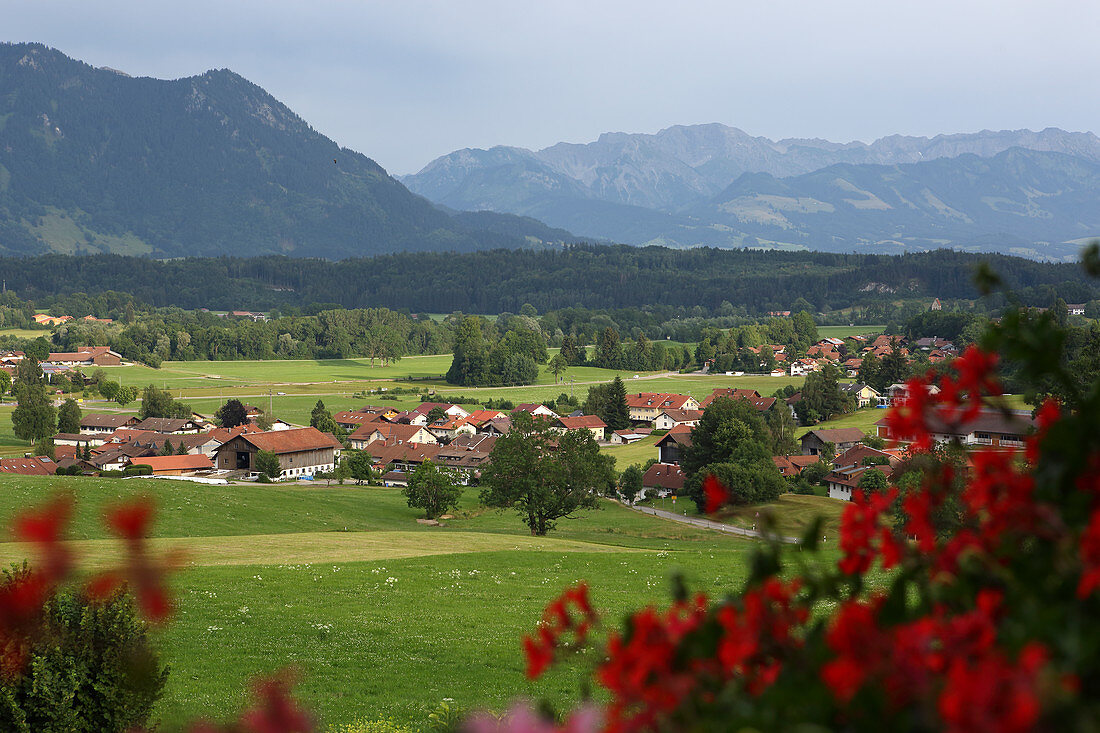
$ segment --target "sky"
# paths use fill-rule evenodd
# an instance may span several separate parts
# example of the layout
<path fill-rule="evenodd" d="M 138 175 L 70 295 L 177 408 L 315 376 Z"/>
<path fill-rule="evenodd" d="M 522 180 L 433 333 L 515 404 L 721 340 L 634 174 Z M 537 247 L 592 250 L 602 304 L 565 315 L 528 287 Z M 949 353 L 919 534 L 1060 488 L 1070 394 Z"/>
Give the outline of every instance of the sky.
<path fill-rule="evenodd" d="M 609 131 L 652 133 L 671 125 L 718 122 L 769 138 L 800 137 L 869 141 L 890 134 L 928 135 L 979 130 L 1058 127 L 1076 131 L 1098 130 L 1100 57 L 1095 48 L 1100 5 L 1079 0 L 919 1 L 869 0 L 577 1 L 540 2 L 475 0 L 370 2 L 361 0 L 195 0 L 173 3 L 121 0 L 0 0 L 0 41 L 39 41 L 95 66 L 109 66 L 139 77 L 178 78 L 227 67 L 265 88 L 323 134 L 374 159 L 395 175 L 415 172 L 435 158 L 458 148 L 508 145 L 539 149 L 560 141 L 588 142 Z"/>

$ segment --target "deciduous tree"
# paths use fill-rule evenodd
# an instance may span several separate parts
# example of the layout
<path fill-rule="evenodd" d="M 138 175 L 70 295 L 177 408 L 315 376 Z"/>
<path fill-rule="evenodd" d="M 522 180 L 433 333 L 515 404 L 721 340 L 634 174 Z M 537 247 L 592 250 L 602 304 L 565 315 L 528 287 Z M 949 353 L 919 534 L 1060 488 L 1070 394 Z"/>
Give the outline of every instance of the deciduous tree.
<path fill-rule="evenodd" d="M 514 508 L 533 535 L 544 535 L 554 527 L 557 519 L 572 517 L 577 510 L 597 508 L 597 496 L 610 492 L 615 482 L 613 459 L 599 452 L 599 447 L 588 431 L 580 430 L 558 434 L 552 431 L 548 421 L 535 419 L 525 413 L 518 413 L 513 418 L 511 431 L 497 439 L 491 455 L 491 464 L 482 472 L 482 501 L 489 506 Z"/>
<path fill-rule="evenodd" d="M 409 507 L 424 509 L 426 518 L 435 519 L 455 508 L 464 490 L 457 475 L 452 471 L 427 460 L 414 471 L 403 491 Z"/>

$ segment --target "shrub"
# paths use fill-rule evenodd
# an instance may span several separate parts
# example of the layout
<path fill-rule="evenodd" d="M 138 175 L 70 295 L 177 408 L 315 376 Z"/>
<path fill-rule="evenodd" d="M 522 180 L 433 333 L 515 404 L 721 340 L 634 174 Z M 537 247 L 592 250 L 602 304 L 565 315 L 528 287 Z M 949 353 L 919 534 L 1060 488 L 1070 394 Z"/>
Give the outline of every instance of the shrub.
<path fill-rule="evenodd" d="M 130 730 L 146 725 L 153 705 L 161 694 L 169 673 L 149 644 L 147 624 L 137 618 L 132 597 L 119 590 L 103 601 L 91 602 L 83 592 L 60 591 L 46 601 L 37 631 L 27 650 L 30 662 L 22 674 L 5 678 L 0 697 L 0 730 L 16 733 L 93 733 Z M 6 588 L 25 581 L 30 576 L 26 566 L 5 572 L 2 584 Z"/>

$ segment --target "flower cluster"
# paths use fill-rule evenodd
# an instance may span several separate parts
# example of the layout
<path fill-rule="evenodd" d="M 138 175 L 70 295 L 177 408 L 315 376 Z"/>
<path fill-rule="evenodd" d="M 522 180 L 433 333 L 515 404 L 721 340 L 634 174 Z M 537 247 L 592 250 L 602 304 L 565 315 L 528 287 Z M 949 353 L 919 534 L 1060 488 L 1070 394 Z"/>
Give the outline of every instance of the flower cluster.
<path fill-rule="evenodd" d="M 567 589 L 546 607 L 542 620 L 535 635 L 524 636 L 523 645 L 527 663 L 527 675 L 529 679 L 536 679 L 554 662 L 557 651 L 568 644 L 578 647 L 586 642 L 589 631 L 599 619 L 589 601 L 587 584 L 580 583 Z M 570 643 L 568 635 L 573 636 Z"/>
<path fill-rule="evenodd" d="M 660 611 L 648 607 L 630 616 L 622 633 L 611 632 L 593 677 L 610 694 L 597 730 L 607 731 L 687 729 L 784 729 L 804 725 L 861 730 L 1023 731 L 1076 728 L 1100 717 L 1100 637 L 1089 620 L 1100 612 L 1100 385 L 1072 406 L 1048 399 L 1035 414 L 1036 430 L 1020 444 L 944 453 L 937 440 L 998 407 L 997 354 L 970 346 L 946 372 L 908 381 L 906 398 L 889 413 L 888 424 L 894 439 L 908 441 L 910 457 L 928 453 L 922 482 L 871 493 L 857 491 L 842 515 L 837 565 L 807 566 L 801 578 L 788 580 L 780 545 L 770 542 L 759 549 L 748 584 L 740 594 L 717 602 L 700 595 Z M 728 499 L 728 489 L 710 476 L 703 485 L 707 511 L 717 511 Z M 529 645 L 528 666 L 543 670 L 554 658 Z M 1047 355 L 1034 354 L 1035 364 L 1051 363 Z M 834 610 L 810 615 L 813 608 Z"/>

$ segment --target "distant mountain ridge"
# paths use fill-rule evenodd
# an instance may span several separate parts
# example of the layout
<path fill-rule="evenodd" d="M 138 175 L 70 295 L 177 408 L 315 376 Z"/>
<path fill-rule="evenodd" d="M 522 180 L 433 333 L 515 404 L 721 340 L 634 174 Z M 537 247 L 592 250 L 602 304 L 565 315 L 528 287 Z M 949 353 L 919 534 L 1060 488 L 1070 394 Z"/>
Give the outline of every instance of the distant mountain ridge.
<path fill-rule="evenodd" d="M 299 116 L 255 84 L 225 68 L 178 80 L 135 78 L 113 69 L 97 69 L 40 44 L 0 44 L 0 254 L 115 252 L 163 257 L 278 254 L 333 258 L 406 251 L 512 248 L 575 240 L 569 233 L 510 215 L 454 217 L 404 187 L 370 158 L 342 147 L 316 132 Z"/>
<path fill-rule="evenodd" d="M 866 181 L 877 167 L 916 165 L 905 172 L 911 189 L 926 171 L 935 178 L 965 177 L 968 163 L 954 163 L 966 155 L 988 160 L 1015 148 L 1048 155 L 1046 165 L 1100 164 L 1100 139 L 1093 134 L 1056 129 L 999 131 L 917 137 L 894 135 L 869 143 L 840 143 L 811 139 L 772 140 L 719 124 L 670 127 L 655 134 L 606 133 L 588 144 L 560 143 L 535 152 L 520 148 L 463 149 L 434 160 L 414 175 L 401 178 L 411 190 L 455 209 L 484 209 L 530 215 L 572 231 L 637 244 L 741 246 L 752 245 L 890 251 L 947 246 L 983 249 L 996 248 L 995 239 L 1006 236 L 1006 252 L 1012 246 L 1034 257 L 1070 257 L 1077 247 L 1060 239 L 1100 234 L 1091 213 L 1084 209 L 1079 219 L 1071 206 L 1059 205 L 1056 212 L 1031 205 L 1032 218 L 1048 220 L 1049 227 L 1023 226 L 1004 209 L 972 209 L 966 216 L 974 226 L 954 227 L 949 213 L 957 202 L 942 200 L 943 206 L 916 207 L 923 215 L 915 219 L 907 208 L 897 222 L 904 225 L 898 237 L 883 221 L 864 231 L 865 210 L 814 199 L 806 204 L 817 214 L 794 225 L 789 217 L 769 228 L 756 216 L 741 217 L 723 196 L 732 185 L 777 187 L 776 180 L 802 177 L 837 165 L 840 173 Z M 1011 168 L 1001 167 L 999 181 L 985 174 L 979 183 L 989 190 L 955 191 L 969 200 L 998 199 L 1008 190 L 1013 201 L 1027 194 Z M 1066 204 L 1078 197 L 1087 203 L 1100 190 L 1076 188 L 1094 182 L 1066 171 L 1073 192 L 1035 190 L 1032 200 L 1053 194 Z M 881 201 L 890 199 L 888 182 L 882 192 Z"/>

